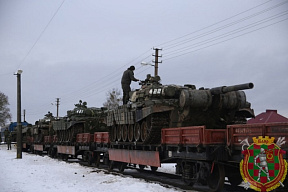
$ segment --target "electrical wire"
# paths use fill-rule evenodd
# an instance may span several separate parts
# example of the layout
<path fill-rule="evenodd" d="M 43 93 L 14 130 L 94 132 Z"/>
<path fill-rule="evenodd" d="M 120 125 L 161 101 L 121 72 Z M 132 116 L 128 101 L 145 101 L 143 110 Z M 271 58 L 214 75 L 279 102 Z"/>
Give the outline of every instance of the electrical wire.
<path fill-rule="evenodd" d="M 283 19 L 274 23 L 270 24 L 254 30 L 250 31 L 234 37 L 218 42 L 204 47 L 191 51 L 185 53 L 172 57 L 162 60 L 165 61 L 170 60 L 181 56 L 195 52 L 206 48 L 211 47 L 215 45 L 217 45 L 221 43 L 223 43 L 227 41 L 229 41 L 236 38 L 240 37 L 253 32 L 266 28 L 279 23 L 284 21 L 288 20 L 288 18 L 284 18 L 286 19 Z"/>
<path fill-rule="evenodd" d="M 266 18 L 247 25 L 243 27 L 239 28 L 217 36 L 206 40 L 204 40 L 194 44 L 180 48 L 169 52 L 166 52 L 165 55 L 166 57 L 181 52 L 188 50 L 192 48 L 201 46 L 208 43 L 233 35 L 245 30 L 256 27 L 257 26 L 268 22 L 272 20 L 274 20 L 280 17 L 284 16 L 288 14 L 288 10 L 287 10 L 267 18 Z"/>
<path fill-rule="evenodd" d="M 59 11 L 63 4 L 64 4 L 65 0 L 62 1 L 62 2 L 57 9 L 49 21 L 45 27 L 39 35 L 34 43 L 25 56 L 22 61 L 17 68 L 18 70 L 20 67 L 25 61 L 28 56 L 31 52 L 42 36 L 45 32 L 52 21 Z"/>
<path fill-rule="evenodd" d="M 229 20 L 233 18 L 243 14 L 257 8 L 266 4 L 271 1 L 273 0 L 269 0 L 265 2 L 249 9 L 239 13 L 230 17 L 215 23 L 200 29 L 195 31 L 182 36 L 168 41 L 162 43 L 156 46 L 158 47 L 162 46 L 171 42 L 173 42 L 186 37 L 196 33 L 204 30 L 219 24 Z"/>
<path fill-rule="evenodd" d="M 288 1 L 285 1 L 273 6 L 248 16 L 232 22 L 227 24 L 223 26 L 221 26 L 215 29 L 213 29 L 207 32 L 201 34 L 194 37 L 193 37 L 186 39 L 180 41 L 172 44 L 168 46 L 165 46 L 165 50 L 168 50 L 178 46 L 180 46 L 187 43 L 198 39 L 222 30 L 240 23 L 245 21 L 249 19 L 251 19 L 255 17 L 265 13 L 274 9 L 284 5 L 284 4 L 288 3 Z"/>

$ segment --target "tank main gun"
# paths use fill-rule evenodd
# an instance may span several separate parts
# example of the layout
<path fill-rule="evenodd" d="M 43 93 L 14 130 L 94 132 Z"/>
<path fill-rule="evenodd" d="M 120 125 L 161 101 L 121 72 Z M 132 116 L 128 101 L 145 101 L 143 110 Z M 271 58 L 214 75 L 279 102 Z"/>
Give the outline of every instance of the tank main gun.
<path fill-rule="evenodd" d="M 188 107 L 190 107 L 199 109 L 206 109 L 212 105 L 216 105 L 220 108 L 232 109 L 233 108 L 242 108 L 246 106 L 246 96 L 244 92 L 239 90 L 251 89 L 254 87 L 254 83 L 245 83 L 247 84 L 242 84 L 230 86 L 225 86 L 217 87 L 209 89 L 199 89 L 199 90 L 188 88 L 190 89 L 183 89 L 181 92 L 179 99 L 179 104 L 181 108 Z"/>
<path fill-rule="evenodd" d="M 221 94 L 227 93 L 229 92 L 243 90 L 247 89 L 251 89 L 255 86 L 254 85 L 253 83 L 244 83 L 246 84 L 242 84 L 230 86 L 224 86 L 212 88 L 210 90 L 212 95 Z"/>

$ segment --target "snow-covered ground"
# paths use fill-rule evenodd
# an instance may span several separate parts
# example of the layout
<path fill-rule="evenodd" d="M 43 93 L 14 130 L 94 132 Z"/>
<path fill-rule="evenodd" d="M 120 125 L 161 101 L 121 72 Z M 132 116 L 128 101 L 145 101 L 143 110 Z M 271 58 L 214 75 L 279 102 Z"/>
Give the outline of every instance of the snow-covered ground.
<path fill-rule="evenodd" d="M 76 163 L 68 163 L 50 158 L 46 156 L 38 156 L 22 152 L 22 159 L 16 159 L 16 150 L 15 146 L 12 146 L 12 150 L 7 150 L 7 145 L 0 145 L 0 192 L 34 192 L 38 191 L 45 192 L 93 192 L 99 191 L 104 192 L 124 191 L 125 192 L 166 192 L 181 191 L 180 189 L 164 187 L 156 183 L 144 181 L 145 180 L 108 174 L 96 168 L 84 167 Z M 174 165 L 160 168 L 166 172 L 169 172 Z"/>

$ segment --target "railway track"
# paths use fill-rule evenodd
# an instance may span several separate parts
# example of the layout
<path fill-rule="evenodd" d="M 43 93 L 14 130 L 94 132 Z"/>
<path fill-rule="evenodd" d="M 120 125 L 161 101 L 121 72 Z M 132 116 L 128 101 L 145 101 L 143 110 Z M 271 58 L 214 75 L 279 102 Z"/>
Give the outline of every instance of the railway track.
<path fill-rule="evenodd" d="M 200 184 L 195 184 L 192 188 L 191 186 L 187 186 L 183 181 L 181 176 L 176 174 L 166 173 L 158 171 L 144 170 L 138 168 L 132 167 L 127 167 L 124 172 L 119 172 L 117 168 L 116 168 L 111 171 L 108 170 L 108 166 L 101 165 L 97 170 L 93 170 L 92 172 L 98 172 L 102 171 L 108 174 L 111 174 L 123 177 L 131 177 L 135 178 L 142 179 L 148 182 L 154 182 L 168 188 L 174 188 L 178 190 L 182 190 L 186 192 L 212 192 L 207 186 L 203 186 Z M 235 187 L 231 185 L 228 181 L 226 181 L 223 188 L 222 192 L 254 192 L 254 190 L 250 189 L 245 189 L 244 187 L 238 186 Z M 86 162 L 79 162 L 80 165 L 85 166 L 92 167 L 96 168 L 92 165 L 90 165 Z"/>

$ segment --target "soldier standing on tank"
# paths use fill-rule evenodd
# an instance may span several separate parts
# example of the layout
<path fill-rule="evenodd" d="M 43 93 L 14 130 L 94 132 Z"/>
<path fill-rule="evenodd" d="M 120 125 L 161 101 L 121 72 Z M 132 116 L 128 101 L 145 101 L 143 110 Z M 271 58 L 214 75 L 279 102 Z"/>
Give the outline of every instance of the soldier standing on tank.
<path fill-rule="evenodd" d="M 7 141 L 7 143 L 8 149 L 6 150 L 11 150 L 11 138 L 12 140 L 11 136 L 12 138 L 11 133 L 9 133 L 9 134 L 6 141 Z"/>
<path fill-rule="evenodd" d="M 121 81 L 122 88 L 123 92 L 123 104 L 127 104 L 129 99 L 129 93 L 131 90 L 131 86 L 130 88 L 131 81 L 135 81 L 136 82 L 140 80 L 138 78 L 137 80 L 134 76 L 134 72 L 132 72 L 136 69 L 135 68 L 134 66 L 130 66 L 126 71 L 124 71 Z"/>

